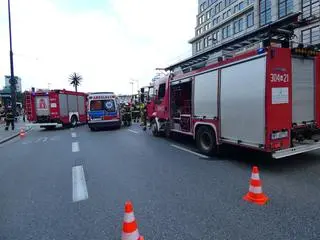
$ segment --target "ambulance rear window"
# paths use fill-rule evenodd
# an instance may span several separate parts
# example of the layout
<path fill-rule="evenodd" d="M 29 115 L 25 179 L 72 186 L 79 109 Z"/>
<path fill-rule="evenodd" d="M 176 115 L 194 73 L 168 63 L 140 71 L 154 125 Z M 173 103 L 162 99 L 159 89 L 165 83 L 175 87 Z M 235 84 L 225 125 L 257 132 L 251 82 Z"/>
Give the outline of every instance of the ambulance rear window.
<path fill-rule="evenodd" d="M 92 111 L 96 111 L 103 110 L 103 101 L 101 100 L 92 100 L 90 103 L 90 110 Z"/>
<path fill-rule="evenodd" d="M 115 104 L 113 99 L 110 99 L 106 100 L 92 100 L 90 103 L 90 111 L 99 111 L 104 110 L 108 112 L 114 112 L 116 111 L 115 106 Z"/>

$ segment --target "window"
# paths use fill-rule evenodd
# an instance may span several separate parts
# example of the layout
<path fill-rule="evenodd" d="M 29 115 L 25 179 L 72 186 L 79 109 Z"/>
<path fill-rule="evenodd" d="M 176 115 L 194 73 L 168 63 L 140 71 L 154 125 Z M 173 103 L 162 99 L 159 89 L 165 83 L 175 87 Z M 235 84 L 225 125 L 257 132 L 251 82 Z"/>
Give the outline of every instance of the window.
<path fill-rule="evenodd" d="M 203 15 L 199 17 L 199 25 L 201 25 L 204 21 L 204 15 Z"/>
<path fill-rule="evenodd" d="M 211 11 L 208 11 L 206 14 L 206 20 L 210 19 L 211 15 Z"/>
<path fill-rule="evenodd" d="M 201 34 L 202 30 L 201 32 L 202 28 L 196 30 L 196 34 L 197 36 Z"/>
<path fill-rule="evenodd" d="M 219 40 L 219 31 L 217 31 L 213 33 L 212 36 L 212 40 L 215 45 Z"/>
<path fill-rule="evenodd" d="M 271 0 L 259 0 L 260 2 L 260 25 L 262 26 L 267 24 L 271 22 Z"/>
<path fill-rule="evenodd" d="M 319 44 L 320 42 L 320 26 L 316 26 L 302 31 L 301 34 L 302 42 L 305 44 Z"/>
<path fill-rule="evenodd" d="M 109 99 L 107 100 L 92 100 L 90 103 L 90 110 L 93 111 L 99 111 L 103 110 L 109 112 L 114 112 L 116 111 L 115 107 L 115 103 L 113 99 Z"/>
<path fill-rule="evenodd" d="M 201 40 L 200 39 L 197 43 L 196 41 L 196 52 L 199 52 L 201 49 Z"/>
<path fill-rule="evenodd" d="M 217 4 L 214 9 L 215 10 L 215 14 L 218 14 L 220 11 L 220 6 L 221 5 Z"/>
<path fill-rule="evenodd" d="M 211 40 L 210 37 L 211 36 L 208 36 L 204 38 L 204 48 L 210 47 L 209 46 L 211 41 L 209 40 Z"/>
<path fill-rule="evenodd" d="M 302 0 L 302 12 L 303 18 L 307 18 L 313 16 L 320 17 L 320 0 Z"/>
<path fill-rule="evenodd" d="M 206 24 L 204 27 L 204 31 L 205 31 L 209 30 L 210 27 L 210 23 Z"/>
<path fill-rule="evenodd" d="M 244 28 L 243 23 L 243 19 L 241 19 L 243 18 L 239 19 L 234 22 L 234 27 L 233 25 L 234 29 L 234 32 L 235 34 L 240 32 L 243 31 L 243 26 Z"/>
<path fill-rule="evenodd" d="M 225 39 L 231 36 L 231 29 L 230 25 L 228 25 L 222 29 L 222 38 Z"/>
<path fill-rule="evenodd" d="M 244 2 L 240 2 L 239 5 L 239 10 L 242 10 L 244 7 Z"/>
<path fill-rule="evenodd" d="M 163 97 L 164 99 L 165 93 L 166 84 L 164 83 L 159 85 L 158 95 L 158 99 L 161 100 Z"/>
<path fill-rule="evenodd" d="M 222 1 L 223 5 L 223 8 L 227 7 L 228 3 L 227 4 L 227 0 L 223 0 L 225 1 Z"/>
<path fill-rule="evenodd" d="M 254 24 L 254 17 L 253 19 L 254 16 L 252 11 L 251 13 L 247 14 L 246 18 L 247 28 L 252 27 Z"/>
<path fill-rule="evenodd" d="M 239 7 L 238 3 L 237 5 L 234 6 L 234 13 L 236 13 L 238 11 Z"/>
<path fill-rule="evenodd" d="M 293 0 L 279 0 L 278 2 L 279 14 L 279 18 L 283 17 L 287 15 L 293 11 Z"/>
<path fill-rule="evenodd" d="M 227 17 L 227 12 L 224 12 L 223 15 L 223 19 L 226 19 Z"/>
<path fill-rule="evenodd" d="M 227 17 L 231 16 L 231 10 L 230 8 L 227 12 Z"/>
<path fill-rule="evenodd" d="M 203 12 L 205 10 L 206 6 L 206 2 L 203 2 L 200 6 L 200 12 Z"/>
<path fill-rule="evenodd" d="M 238 23 L 239 21 L 239 30 L 240 32 L 244 30 L 244 28 L 243 19 L 241 19 L 243 18 L 239 19 Z"/>

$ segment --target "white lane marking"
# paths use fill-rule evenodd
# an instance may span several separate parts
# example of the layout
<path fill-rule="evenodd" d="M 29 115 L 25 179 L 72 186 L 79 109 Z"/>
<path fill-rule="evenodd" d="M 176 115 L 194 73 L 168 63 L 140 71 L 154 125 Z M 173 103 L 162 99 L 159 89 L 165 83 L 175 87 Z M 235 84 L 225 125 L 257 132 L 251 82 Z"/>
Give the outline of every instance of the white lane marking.
<path fill-rule="evenodd" d="M 48 137 L 44 137 L 42 142 L 46 142 L 48 139 Z"/>
<path fill-rule="evenodd" d="M 76 166 L 72 167 L 72 176 L 73 194 L 73 202 L 76 202 L 88 199 L 88 193 L 87 188 L 83 166 Z"/>
<path fill-rule="evenodd" d="M 49 139 L 52 141 L 56 141 L 60 140 L 60 136 L 54 136 Z"/>
<path fill-rule="evenodd" d="M 133 130 L 129 129 L 127 130 L 133 133 L 138 134 L 140 132 Z"/>
<path fill-rule="evenodd" d="M 72 138 L 76 138 L 77 136 L 76 132 L 72 132 L 71 134 Z"/>
<path fill-rule="evenodd" d="M 73 129 L 75 128 L 70 128 L 71 131 L 75 130 Z"/>
<path fill-rule="evenodd" d="M 36 143 L 40 142 L 43 138 L 41 137 L 37 139 L 34 143 Z"/>
<path fill-rule="evenodd" d="M 80 151 L 79 142 L 72 142 L 72 152 L 79 152 Z"/>
<path fill-rule="evenodd" d="M 198 153 L 183 147 L 173 144 L 170 145 L 173 147 L 179 149 L 183 151 L 185 151 L 200 157 L 203 158 L 209 158 L 208 156 Z"/>

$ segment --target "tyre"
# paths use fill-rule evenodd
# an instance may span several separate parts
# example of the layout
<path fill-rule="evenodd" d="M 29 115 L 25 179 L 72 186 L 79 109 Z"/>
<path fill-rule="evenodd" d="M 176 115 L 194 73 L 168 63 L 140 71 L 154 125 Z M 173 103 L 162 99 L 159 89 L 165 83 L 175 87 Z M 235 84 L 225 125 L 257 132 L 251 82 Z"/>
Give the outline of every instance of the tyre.
<path fill-rule="evenodd" d="M 155 120 L 151 122 L 151 129 L 153 136 L 154 136 L 158 137 L 160 134 L 157 127 L 156 121 Z"/>
<path fill-rule="evenodd" d="M 166 122 L 165 129 L 164 133 L 166 138 L 171 138 L 171 129 L 169 121 L 167 124 Z"/>
<path fill-rule="evenodd" d="M 73 128 L 77 126 L 78 121 L 77 116 L 73 115 L 71 118 L 71 127 Z"/>
<path fill-rule="evenodd" d="M 216 136 L 214 132 L 211 127 L 204 126 L 200 126 L 196 133 L 196 143 L 199 150 L 203 153 L 207 155 L 213 155 L 217 154 L 217 147 L 216 140 Z"/>

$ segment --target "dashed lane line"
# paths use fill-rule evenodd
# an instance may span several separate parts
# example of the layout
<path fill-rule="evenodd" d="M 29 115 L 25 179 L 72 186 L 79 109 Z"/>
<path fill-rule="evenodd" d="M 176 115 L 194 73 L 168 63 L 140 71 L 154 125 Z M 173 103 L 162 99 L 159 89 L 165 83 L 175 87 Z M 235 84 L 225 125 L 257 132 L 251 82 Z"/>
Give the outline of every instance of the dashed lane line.
<path fill-rule="evenodd" d="M 77 202 L 82 201 L 88 199 L 88 192 L 85 177 L 83 166 L 79 165 L 81 166 L 76 166 L 72 167 L 72 180 L 73 192 L 72 194 L 73 202 Z"/>
<path fill-rule="evenodd" d="M 72 142 L 72 152 L 79 152 L 80 151 L 79 142 Z"/>
<path fill-rule="evenodd" d="M 77 136 L 76 132 L 72 132 L 71 134 L 72 138 L 76 138 Z"/>
<path fill-rule="evenodd" d="M 171 146 L 180 150 L 190 153 L 199 157 L 208 159 L 209 157 L 205 155 L 198 153 L 186 148 L 173 144 L 171 144 Z"/>
<path fill-rule="evenodd" d="M 127 130 L 133 133 L 138 134 L 140 132 L 133 130 L 129 129 Z"/>

